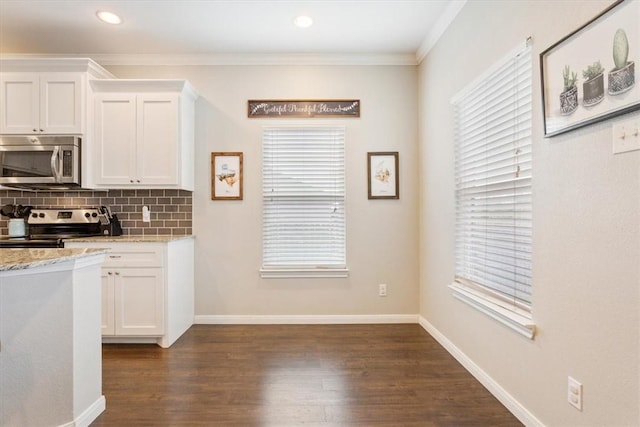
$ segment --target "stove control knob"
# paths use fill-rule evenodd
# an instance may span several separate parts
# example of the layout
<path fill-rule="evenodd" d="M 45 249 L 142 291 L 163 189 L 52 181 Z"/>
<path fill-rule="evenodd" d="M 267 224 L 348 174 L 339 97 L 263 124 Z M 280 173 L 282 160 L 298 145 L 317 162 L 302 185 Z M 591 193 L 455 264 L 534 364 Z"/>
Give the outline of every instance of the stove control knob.
<path fill-rule="evenodd" d="M 36 213 L 32 213 L 31 216 L 33 218 L 37 218 L 38 216 L 38 214 Z"/>
<path fill-rule="evenodd" d="M 90 216 L 90 213 L 88 212 L 87 212 L 83 215 L 87 218 L 91 217 Z"/>
<path fill-rule="evenodd" d="M 40 213 L 37 215 L 41 218 L 44 218 L 45 216 L 45 214 L 44 213 Z"/>
<path fill-rule="evenodd" d="M 95 218 L 99 215 L 95 212 L 90 215 L 94 218 Z"/>

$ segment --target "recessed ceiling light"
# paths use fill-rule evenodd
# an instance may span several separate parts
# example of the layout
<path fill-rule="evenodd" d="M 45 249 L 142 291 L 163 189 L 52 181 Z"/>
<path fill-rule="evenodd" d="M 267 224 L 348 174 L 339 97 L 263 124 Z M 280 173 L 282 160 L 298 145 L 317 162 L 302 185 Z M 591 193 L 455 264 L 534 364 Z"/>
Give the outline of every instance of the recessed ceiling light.
<path fill-rule="evenodd" d="M 111 12 L 105 11 L 98 11 L 96 14 L 99 19 L 104 22 L 107 23 L 116 25 L 122 23 L 122 18 L 116 14 Z"/>
<path fill-rule="evenodd" d="M 300 28 L 306 28 L 310 27 L 313 23 L 313 21 L 311 17 L 304 15 L 300 15 L 302 16 L 297 16 L 294 20 L 294 25 L 295 25 Z"/>

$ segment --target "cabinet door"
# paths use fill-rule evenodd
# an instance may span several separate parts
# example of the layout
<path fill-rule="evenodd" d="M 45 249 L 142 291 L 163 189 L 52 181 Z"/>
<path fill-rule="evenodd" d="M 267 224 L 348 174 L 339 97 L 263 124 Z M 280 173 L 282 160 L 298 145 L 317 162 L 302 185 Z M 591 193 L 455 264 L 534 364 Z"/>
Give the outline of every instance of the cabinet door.
<path fill-rule="evenodd" d="M 115 335 L 115 327 L 114 286 L 113 271 L 105 269 L 102 269 L 101 277 L 102 281 L 102 299 L 101 328 L 103 336 L 111 336 Z"/>
<path fill-rule="evenodd" d="M 115 331 L 117 336 L 162 335 L 164 332 L 164 297 L 163 268 L 127 268 L 114 271 L 115 282 Z"/>
<path fill-rule="evenodd" d="M 39 121 L 39 73 L 0 73 L 0 105 L 1 109 L 0 118 L 0 134 L 32 134 L 40 132 Z"/>
<path fill-rule="evenodd" d="M 83 134 L 82 117 L 83 106 L 82 79 L 80 73 L 43 73 L 40 78 L 40 123 L 39 130 L 48 134 Z"/>
<path fill-rule="evenodd" d="M 134 183 L 134 177 L 136 157 L 135 151 L 136 123 L 135 95 L 127 94 L 98 94 L 95 99 L 95 153 L 94 164 L 95 182 L 99 185 L 130 185 Z"/>
<path fill-rule="evenodd" d="M 139 94 L 137 108 L 137 176 L 142 184 L 153 185 L 178 185 L 178 165 L 180 160 L 178 147 L 179 135 L 179 101 L 177 95 L 165 94 Z"/>

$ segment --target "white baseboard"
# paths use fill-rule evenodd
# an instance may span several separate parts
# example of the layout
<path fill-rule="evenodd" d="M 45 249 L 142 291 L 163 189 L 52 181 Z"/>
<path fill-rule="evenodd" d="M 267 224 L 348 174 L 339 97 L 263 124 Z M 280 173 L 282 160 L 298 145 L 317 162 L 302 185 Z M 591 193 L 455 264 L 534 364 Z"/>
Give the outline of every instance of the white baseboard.
<path fill-rule="evenodd" d="M 161 337 L 132 337 L 102 336 L 102 344 L 160 344 Z"/>
<path fill-rule="evenodd" d="M 422 316 L 418 316 L 420 325 L 440 344 L 470 373 L 519 420 L 528 427 L 544 427 L 544 424 L 539 420 L 492 378 L 474 362 Z"/>
<path fill-rule="evenodd" d="M 394 314 L 389 315 L 196 315 L 194 324 L 373 324 L 396 323 L 418 323 L 418 315 Z"/>
<path fill-rule="evenodd" d="M 62 425 L 58 427 L 88 427 L 106 408 L 106 399 L 102 394 L 98 399 L 77 417 L 73 422 Z"/>

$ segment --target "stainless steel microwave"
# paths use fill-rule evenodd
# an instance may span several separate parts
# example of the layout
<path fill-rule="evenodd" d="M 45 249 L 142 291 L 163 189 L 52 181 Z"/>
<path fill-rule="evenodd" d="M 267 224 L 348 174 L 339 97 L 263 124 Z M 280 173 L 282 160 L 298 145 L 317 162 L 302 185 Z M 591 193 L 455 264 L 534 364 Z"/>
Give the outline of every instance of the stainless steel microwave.
<path fill-rule="evenodd" d="M 77 136 L 1 136 L 0 141 L 0 186 L 30 189 L 68 189 L 80 186 L 80 160 L 81 138 Z"/>

